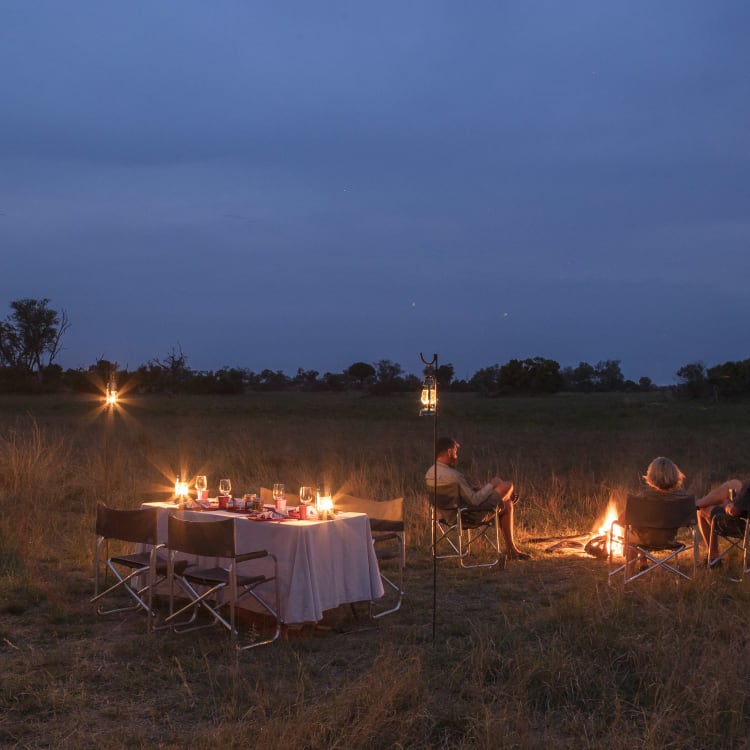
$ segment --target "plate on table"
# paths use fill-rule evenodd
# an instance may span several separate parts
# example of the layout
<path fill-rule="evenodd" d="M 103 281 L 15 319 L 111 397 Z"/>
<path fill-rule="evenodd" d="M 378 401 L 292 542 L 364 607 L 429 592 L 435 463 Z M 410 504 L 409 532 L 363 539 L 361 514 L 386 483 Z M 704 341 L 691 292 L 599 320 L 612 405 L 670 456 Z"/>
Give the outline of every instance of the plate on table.
<path fill-rule="evenodd" d="M 258 522 L 269 521 L 276 521 L 276 522 L 292 520 L 289 516 L 277 513 L 275 510 L 268 510 L 261 512 L 252 512 L 245 515 L 246 519 Z"/>

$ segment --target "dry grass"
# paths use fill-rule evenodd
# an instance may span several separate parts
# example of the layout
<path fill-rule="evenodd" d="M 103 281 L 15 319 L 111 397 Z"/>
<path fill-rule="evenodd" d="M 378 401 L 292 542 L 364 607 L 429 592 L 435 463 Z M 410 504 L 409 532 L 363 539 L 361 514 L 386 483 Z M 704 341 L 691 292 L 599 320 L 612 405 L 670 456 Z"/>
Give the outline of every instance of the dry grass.
<path fill-rule="evenodd" d="M 446 562 L 438 567 L 436 639 L 432 641 L 432 574 L 422 476 L 431 459 L 432 423 L 416 418 L 413 399 L 287 394 L 238 398 L 144 399 L 127 406 L 109 427 L 90 403 L 61 399 L 0 399 L 0 746 L 23 748 L 510 748 L 738 748 L 747 746 L 750 648 L 746 628 L 750 581 L 741 587 L 707 574 L 685 585 L 659 579 L 624 591 L 607 585 L 605 563 L 564 549 L 549 554 L 543 544 L 531 545 L 536 559 L 497 571 L 463 571 Z M 282 480 L 292 486 L 327 481 L 356 495 L 406 498 L 409 552 L 407 598 L 401 611 L 374 624 L 340 607 L 315 634 L 292 634 L 270 647 L 236 656 L 222 633 L 147 635 L 141 617 L 98 619 L 90 607 L 94 506 L 108 485 L 113 505 L 131 508 L 169 488 L 175 473 L 231 476 L 238 490 Z M 697 494 L 729 475 L 750 477 L 748 404 L 703 406 L 654 397 L 561 397 L 546 399 L 486 400 L 464 395 L 444 398 L 439 431 L 455 434 L 463 445 L 462 461 L 478 481 L 497 472 L 514 480 L 522 493 L 517 530 L 521 540 L 592 530 L 610 499 L 622 499 L 653 456 L 666 453 L 679 463 Z"/>

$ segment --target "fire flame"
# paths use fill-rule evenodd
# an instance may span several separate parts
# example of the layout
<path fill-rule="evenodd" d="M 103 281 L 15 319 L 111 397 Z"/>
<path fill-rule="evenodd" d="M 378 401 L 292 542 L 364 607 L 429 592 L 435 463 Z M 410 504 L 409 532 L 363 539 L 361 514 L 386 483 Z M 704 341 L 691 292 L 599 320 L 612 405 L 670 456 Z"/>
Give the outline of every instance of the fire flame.
<path fill-rule="evenodd" d="M 609 536 L 612 524 L 619 516 L 615 502 L 610 499 L 605 515 L 604 519 L 598 527 L 594 534 L 607 537 L 606 548 L 609 555 Z M 612 551 L 613 555 L 620 556 L 623 554 L 623 543 L 615 538 Z"/>

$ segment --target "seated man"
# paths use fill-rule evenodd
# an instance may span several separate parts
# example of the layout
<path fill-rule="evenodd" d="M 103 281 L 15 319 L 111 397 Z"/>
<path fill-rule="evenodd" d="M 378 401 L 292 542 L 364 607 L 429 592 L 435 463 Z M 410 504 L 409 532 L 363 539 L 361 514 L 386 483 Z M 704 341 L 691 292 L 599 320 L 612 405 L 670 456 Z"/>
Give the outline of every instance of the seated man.
<path fill-rule="evenodd" d="M 708 548 L 710 543 L 710 535 L 711 519 L 715 516 L 724 514 L 728 516 L 737 517 L 747 513 L 750 508 L 750 482 L 743 483 L 737 479 L 731 479 L 712 489 L 708 494 L 696 501 L 698 525 L 703 539 Z M 718 539 L 715 538 L 709 552 L 709 565 L 713 564 L 718 555 Z"/>
<path fill-rule="evenodd" d="M 513 560 L 528 560 L 531 556 L 517 548 L 514 538 L 514 503 L 517 498 L 513 493 L 513 484 L 498 477 L 492 478 L 489 483 L 480 488 L 473 487 L 467 480 L 464 474 L 457 469 L 459 444 L 454 438 L 442 437 L 436 441 L 436 463 L 426 471 L 425 478 L 429 489 L 434 488 L 436 479 L 438 485 L 457 485 L 462 506 L 476 508 L 476 513 L 469 514 L 477 524 L 493 514 L 496 506 L 501 506 L 499 518 L 501 531 L 505 542 L 507 558 Z"/>

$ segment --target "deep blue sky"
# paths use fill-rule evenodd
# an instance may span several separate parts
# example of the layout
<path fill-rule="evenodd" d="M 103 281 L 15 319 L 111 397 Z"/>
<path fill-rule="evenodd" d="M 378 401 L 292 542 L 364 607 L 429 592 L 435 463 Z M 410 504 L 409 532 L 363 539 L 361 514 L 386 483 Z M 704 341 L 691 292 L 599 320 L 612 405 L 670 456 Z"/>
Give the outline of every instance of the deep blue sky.
<path fill-rule="evenodd" d="M 340 371 L 356 360 L 390 359 L 419 374 L 419 351 L 454 364 L 458 377 L 512 358 L 547 356 L 565 365 L 619 358 L 625 376 L 670 383 L 678 366 L 697 360 L 707 364 L 748 358 L 750 307 L 750 5 L 742 0 L 582 0 L 313 2 L 280 0 L 103 2 L 3 0 L 0 6 L 0 247 L 0 319 L 14 298 L 47 297 L 71 319 L 59 364 L 86 367 L 101 356 L 133 368 L 180 346 L 191 367 Z"/>

